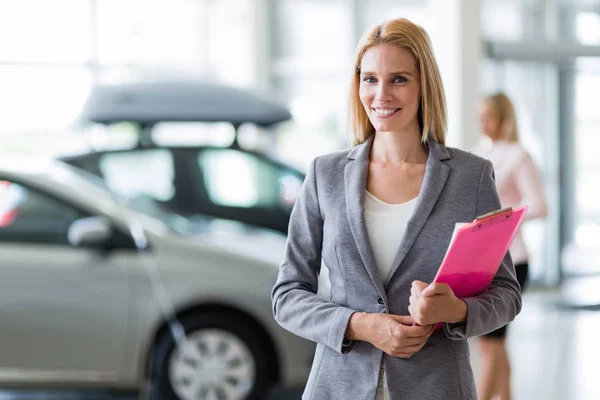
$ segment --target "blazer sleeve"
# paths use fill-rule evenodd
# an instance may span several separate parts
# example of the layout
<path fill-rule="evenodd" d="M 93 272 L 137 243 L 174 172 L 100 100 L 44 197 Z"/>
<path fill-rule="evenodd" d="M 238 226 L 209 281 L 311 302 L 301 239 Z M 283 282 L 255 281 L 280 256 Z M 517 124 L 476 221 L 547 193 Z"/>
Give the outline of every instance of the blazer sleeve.
<path fill-rule="evenodd" d="M 467 319 L 465 323 L 457 324 L 444 323 L 445 334 L 452 339 L 465 339 L 485 334 L 501 327 L 513 320 L 520 311 L 522 306 L 521 289 L 516 277 L 515 269 L 508 251 L 499 269 L 488 290 L 481 294 L 473 297 L 463 299 L 467 306 Z M 484 214 L 500 208 L 500 201 L 495 187 L 493 167 L 490 161 L 485 160 L 480 179 L 475 216 Z"/>
<path fill-rule="evenodd" d="M 275 319 L 285 329 L 306 339 L 326 345 L 338 352 L 345 353 L 349 351 L 347 343 L 343 343 L 348 322 L 354 310 L 331 303 L 317 295 L 318 285 L 318 276 L 320 271 L 323 234 L 323 218 L 319 204 L 316 178 L 317 158 L 314 158 L 291 214 L 284 258 L 280 266 L 277 280 L 272 292 L 272 305 Z"/>

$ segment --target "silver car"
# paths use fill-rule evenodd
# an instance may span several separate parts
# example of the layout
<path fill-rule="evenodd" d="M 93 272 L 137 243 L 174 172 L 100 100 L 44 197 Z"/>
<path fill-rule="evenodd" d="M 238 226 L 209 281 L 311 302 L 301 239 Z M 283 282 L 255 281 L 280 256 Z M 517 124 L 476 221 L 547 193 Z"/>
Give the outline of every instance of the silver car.
<path fill-rule="evenodd" d="M 299 386 L 305 383 L 315 346 L 281 329 L 272 318 L 270 293 L 284 249 L 285 236 L 271 231 L 250 228 L 235 222 L 212 219 L 191 221 L 153 207 L 151 201 L 143 212 L 133 210 L 82 172 L 56 161 L 3 160 L 0 169 L 0 386 L 55 386 L 136 389 L 150 387 L 154 399 L 262 399 L 270 386 Z"/>

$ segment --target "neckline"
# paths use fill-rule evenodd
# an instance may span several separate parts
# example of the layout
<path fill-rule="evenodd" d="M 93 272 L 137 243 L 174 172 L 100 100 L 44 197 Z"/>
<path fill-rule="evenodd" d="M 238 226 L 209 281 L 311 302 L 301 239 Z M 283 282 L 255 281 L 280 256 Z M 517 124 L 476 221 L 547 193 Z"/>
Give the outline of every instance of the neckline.
<path fill-rule="evenodd" d="M 397 207 L 404 206 L 416 201 L 418 198 L 418 196 L 405 202 L 401 203 L 391 204 L 392 203 L 387 203 L 381 200 L 367 190 L 366 193 L 367 196 L 376 202 L 389 207 Z"/>

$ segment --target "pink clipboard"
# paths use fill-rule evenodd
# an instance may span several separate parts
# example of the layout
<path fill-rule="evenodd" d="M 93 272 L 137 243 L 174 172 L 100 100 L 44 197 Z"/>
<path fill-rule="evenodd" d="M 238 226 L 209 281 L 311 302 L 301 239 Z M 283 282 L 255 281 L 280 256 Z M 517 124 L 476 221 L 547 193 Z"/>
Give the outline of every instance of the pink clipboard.
<path fill-rule="evenodd" d="M 477 217 L 474 221 L 459 228 L 441 264 L 433 282 L 449 284 L 457 298 L 471 297 L 488 289 L 501 264 L 503 259 L 527 212 L 529 206 L 525 205 L 514 209 L 506 208 Z"/>
<path fill-rule="evenodd" d="M 450 286 L 457 298 L 464 298 L 474 296 L 483 292 L 488 289 L 500 266 L 526 214 L 528 205 L 513 209 L 508 207 L 477 217 L 474 221 L 459 228 L 455 233 L 445 256 L 432 283 L 445 283 Z M 443 324 L 438 322 L 434 330 L 440 330 Z"/>

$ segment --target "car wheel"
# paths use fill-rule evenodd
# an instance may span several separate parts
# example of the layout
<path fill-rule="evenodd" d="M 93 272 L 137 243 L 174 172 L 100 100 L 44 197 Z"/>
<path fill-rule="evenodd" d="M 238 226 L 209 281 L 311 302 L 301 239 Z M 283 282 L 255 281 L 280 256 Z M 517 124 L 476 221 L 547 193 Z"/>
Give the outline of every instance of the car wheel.
<path fill-rule="evenodd" d="M 179 343 L 175 342 L 170 331 L 164 332 L 157 341 L 153 357 L 152 371 L 153 381 L 151 398 L 165 400 L 246 400 L 265 399 L 269 384 L 268 379 L 269 360 L 256 332 L 248 328 L 243 319 L 229 314 L 200 313 L 190 316 L 181 321 L 187 337 Z"/>

